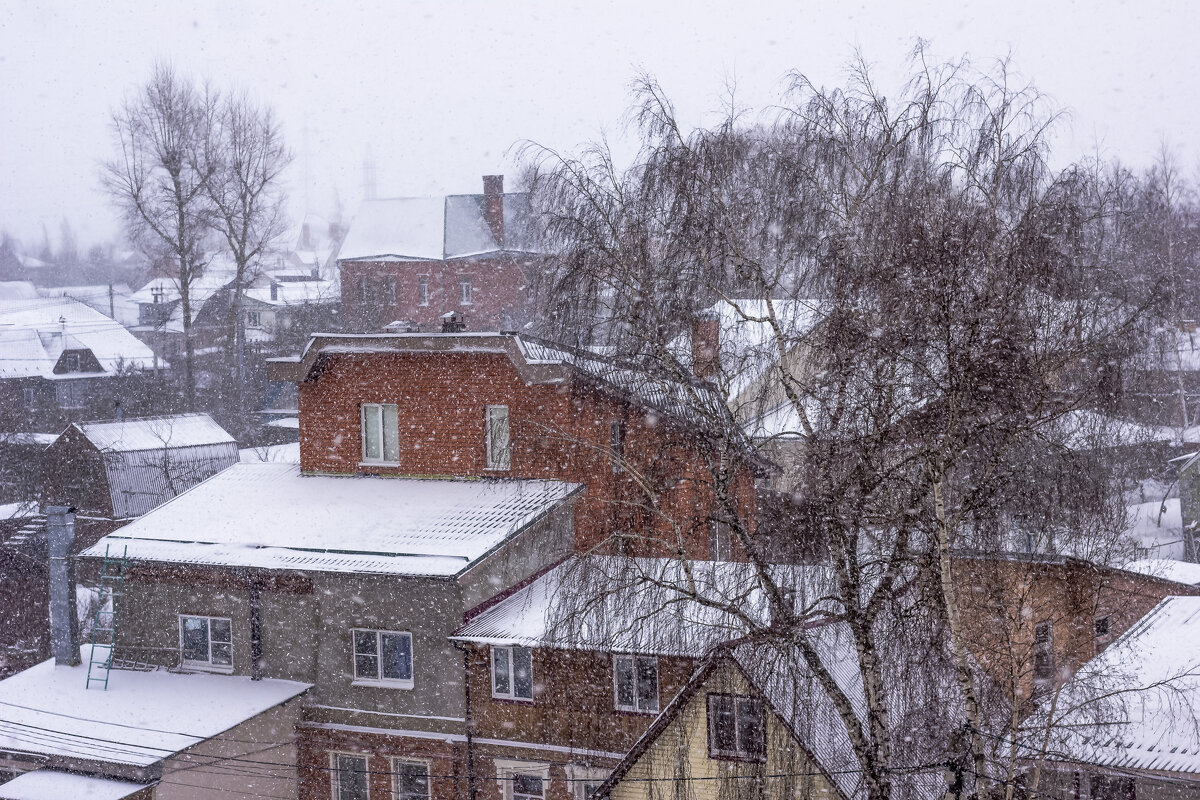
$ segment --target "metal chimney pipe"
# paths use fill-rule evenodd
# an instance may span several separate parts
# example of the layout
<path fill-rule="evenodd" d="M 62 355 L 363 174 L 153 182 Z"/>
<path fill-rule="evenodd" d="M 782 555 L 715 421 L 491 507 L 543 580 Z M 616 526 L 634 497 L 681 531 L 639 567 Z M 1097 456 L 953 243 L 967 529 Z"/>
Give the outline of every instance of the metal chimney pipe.
<path fill-rule="evenodd" d="M 49 581 L 51 644 L 56 665 L 73 666 L 80 664 L 79 631 L 76 608 L 76 583 L 75 570 L 72 554 L 75 534 L 74 525 L 75 518 L 74 509 L 64 506 L 48 506 L 46 510 L 49 542 Z"/>

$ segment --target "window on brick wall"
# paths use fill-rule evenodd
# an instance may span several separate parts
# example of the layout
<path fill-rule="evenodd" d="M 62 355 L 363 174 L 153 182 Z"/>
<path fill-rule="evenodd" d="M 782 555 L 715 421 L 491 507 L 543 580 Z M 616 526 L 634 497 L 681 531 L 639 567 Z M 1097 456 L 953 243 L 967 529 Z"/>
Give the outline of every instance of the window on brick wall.
<path fill-rule="evenodd" d="M 468 305 L 473 304 L 473 290 L 471 278 L 462 278 L 460 281 L 460 302 L 464 305 Z"/>
<path fill-rule="evenodd" d="M 395 305 L 397 296 L 397 286 L 395 278 L 389 278 L 385 280 L 384 287 L 384 298 L 387 305 Z"/>
<path fill-rule="evenodd" d="M 399 462 L 398 445 L 398 406 L 394 404 L 384 404 L 369 403 L 361 405 L 362 429 L 362 459 L 365 464 L 395 464 Z"/>
<path fill-rule="evenodd" d="M 23 404 L 26 409 L 31 409 L 35 408 L 37 404 L 36 399 L 36 390 L 33 388 L 27 387 L 23 389 Z"/>
<path fill-rule="evenodd" d="M 550 765 L 545 763 L 502 759 L 497 758 L 493 760 L 499 785 L 501 800 L 543 800 L 547 797 L 550 778 L 549 771 Z"/>
<path fill-rule="evenodd" d="M 429 278 L 426 276 L 420 276 L 418 279 L 418 290 L 417 295 L 418 305 L 423 306 L 429 306 Z"/>
<path fill-rule="evenodd" d="M 1035 626 L 1034 646 L 1033 650 L 1034 662 L 1034 695 L 1040 695 L 1053 689 L 1055 673 L 1055 658 L 1053 646 L 1053 624 L 1051 620 L 1044 620 Z"/>
<path fill-rule="evenodd" d="M 361 275 L 358 279 L 358 290 L 359 302 L 365 305 L 368 301 L 368 289 L 367 278 Z"/>
<path fill-rule="evenodd" d="M 652 657 L 640 657 L 617 654 L 614 658 L 614 692 L 615 706 L 616 710 L 643 713 L 656 713 L 659 709 L 657 659 Z"/>
<path fill-rule="evenodd" d="M 610 448 L 611 470 L 614 473 L 618 473 L 624 470 L 625 440 L 625 425 L 623 421 L 615 420 L 610 422 Z"/>
<path fill-rule="evenodd" d="M 725 694 L 708 694 L 707 699 L 707 718 L 709 753 L 710 758 L 755 761 L 765 761 L 765 721 L 762 701 L 758 698 Z"/>
<path fill-rule="evenodd" d="M 533 701 L 532 652 L 530 648 L 517 646 L 509 647 L 492 646 L 491 650 L 492 674 L 492 695 L 497 698 Z"/>
<path fill-rule="evenodd" d="M 429 778 L 430 770 L 428 762 L 400 759 L 393 759 L 394 795 L 397 800 L 430 800 L 430 783 Z"/>
<path fill-rule="evenodd" d="M 486 407 L 486 450 L 487 470 L 509 470 L 511 452 L 510 443 L 510 428 L 508 407 L 499 405 Z"/>
<path fill-rule="evenodd" d="M 335 753 L 331 755 L 332 764 L 331 779 L 334 800 L 369 800 L 369 784 L 368 761 L 366 755 Z"/>

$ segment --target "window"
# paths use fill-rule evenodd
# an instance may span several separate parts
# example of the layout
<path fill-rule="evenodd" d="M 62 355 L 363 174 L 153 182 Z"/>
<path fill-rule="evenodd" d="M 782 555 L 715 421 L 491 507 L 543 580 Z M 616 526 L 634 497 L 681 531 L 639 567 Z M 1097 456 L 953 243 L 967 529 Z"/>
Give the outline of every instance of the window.
<path fill-rule="evenodd" d="M 1105 616 L 1096 619 L 1094 625 L 1095 637 L 1100 638 L 1105 637 L 1109 635 L 1111 630 L 1111 620 L 1110 616 Z"/>
<path fill-rule="evenodd" d="M 81 359 L 79 353 L 67 353 L 65 356 L 65 372 L 81 372 Z"/>
<path fill-rule="evenodd" d="M 1133 800 L 1136 796 L 1135 784 L 1133 778 L 1129 777 L 1099 774 L 1090 775 L 1090 795 L 1093 800 Z"/>
<path fill-rule="evenodd" d="M 504 800 L 545 800 L 547 787 L 549 782 L 549 764 L 535 762 L 501 759 L 494 759 L 495 768 L 501 796 Z"/>
<path fill-rule="evenodd" d="M 709 554 L 710 560 L 719 561 L 729 561 L 732 556 L 732 531 L 728 522 L 721 520 L 711 520 L 709 524 Z"/>
<path fill-rule="evenodd" d="M 333 793 L 335 800 L 369 800 L 367 757 L 362 755 L 332 754 L 333 765 L 332 776 Z"/>
<path fill-rule="evenodd" d="M 423 762 L 395 759 L 393 763 L 394 785 L 394 792 L 396 800 L 429 800 L 430 796 L 429 765 Z"/>
<path fill-rule="evenodd" d="M 491 647 L 492 665 L 492 696 L 498 698 L 533 701 L 532 652 L 528 647 Z"/>
<path fill-rule="evenodd" d="M 759 761 L 765 761 L 765 724 L 762 701 L 756 698 L 723 694 L 708 694 L 707 699 L 707 710 L 709 753 L 710 758 Z"/>
<path fill-rule="evenodd" d="M 375 404 L 370 403 L 361 405 L 362 427 L 362 459 L 364 463 L 398 464 L 399 460 L 398 435 L 398 406 L 394 404 Z"/>
<path fill-rule="evenodd" d="M 396 280 L 393 278 L 389 278 L 385 280 L 384 288 L 385 302 L 389 305 L 396 305 Z"/>
<path fill-rule="evenodd" d="M 429 306 L 429 280 L 427 276 L 419 276 L 418 281 L 418 305 L 423 306 Z"/>
<path fill-rule="evenodd" d="M 67 409 L 84 407 L 86 400 L 85 382 L 78 380 L 66 380 L 56 383 L 56 400 L 60 408 Z"/>
<path fill-rule="evenodd" d="M 540 776 L 520 773 L 516 773 L 511 776 L 511 800 L 542 800 L 545 796 L 545 780 Z"/>
<path fill-rule="evenodd" d="M 32 409 L 36 407 L 36 390 L 33 388 L 23 388 L 23 404 L 26 409 Z"/>
<path fill-rule="evenodd" d="M 612 421 L 610 424 L 610 435 L 611 469 L 614 474 L 623 471 L 625 436 L 625 424 L 621 421 Z"/>
<path fill-rule="evenodd" d="M 358 279 L 358 285 L 359 303 L 366 304 L 368 300 L 367 280 L 365 276 L 360 276 Z"/>
<path fill-rule="evenodd" d="M 1038 623 L 1035 627 L 1034 647 L 1033 651 L 1034 661 L 1034 694 L 1039 695 L 1053 688 L 1055 673 L 1055 661 L 1053 647 L 1053 623 L 1049 619 Z"/>
<path fill-rule="evenodd" d="M 460 302 L 464 305 L 469 305 L 473 303 L 472 278 L 464 278 L 460 280 Z"/>
<path fill-rule="evenodd" d="M 231 619 L 225 618 L 180 615 L 181 656 L 183 665 L 197 667 L 209 667 L 232 671 L 232 652 Z"/>
<path fill-rule="evenodd" d="M 245 323 L 248 328 L 261 328 L 261 312 L 257 311 L 248 311 L 245 312 Z"/>
<path fill-rule="evenodd" d="M 572 800 L 588 800 L 602 784 L 610 771 L 604 769 L 573 764 L 568 764 L 565 768 Z"/>
<path fill-rule="evenodd" d="M 617 710 L 645 713 L 655 713 L 659 710 L 657 660 L 652 657 L 640 657 L 617 655 L 614 659 L 614 683 L 615 705 Z"/>
<path fill-rule="evenodd" d="M 510 466 L 510 432 L 508 406 L 488 406 L 486 410 L 487 446 L 487 470 L 508 470 Z"/>
<path fill-rule="evenodd" d="M 402 688 L 412 688 L 413 678 L 412 638 L 410 633 L 356 629 L 352 631 L 354 657 L 354 675 L 356 683 L 382 684 Z"/>

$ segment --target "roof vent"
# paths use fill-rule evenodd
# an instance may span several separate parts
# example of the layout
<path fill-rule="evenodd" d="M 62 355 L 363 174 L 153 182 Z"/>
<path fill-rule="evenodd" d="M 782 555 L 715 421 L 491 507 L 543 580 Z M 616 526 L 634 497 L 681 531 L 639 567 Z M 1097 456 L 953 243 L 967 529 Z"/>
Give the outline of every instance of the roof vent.
<path fill-rule="evenodd" d="M 457 311 L 449 311 L 440 316 L 442 326 L 441 333 L 459 333 L 466 331 L 466 324 L 465 317 Z"/>
<path fill-rule="evenodd" d="M 417 333 L 421 330 L 419 324 L 412 320 L 405 319 L 394 321 L 384 326 L 383 330 L 387 333 Z"/>

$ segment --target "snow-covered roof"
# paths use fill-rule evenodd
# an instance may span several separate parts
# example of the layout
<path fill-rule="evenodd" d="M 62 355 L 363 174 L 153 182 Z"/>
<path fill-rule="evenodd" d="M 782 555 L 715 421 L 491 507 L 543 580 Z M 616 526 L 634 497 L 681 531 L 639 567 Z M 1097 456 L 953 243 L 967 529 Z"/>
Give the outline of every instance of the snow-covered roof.
<path fill-rule="evenodd" d="M 77 423 L 80 432 L 99 449 L 106 452 L 125 452 L 224 444 L 236 444 L 236 440 L 205 413 L 187 414 L 127 419 L 110 421 Z"/>
<path fill-rule="evenodd" d="M 715 645 L 742 636 L 747 630 L 740 620 L 685 598 L 682 589 L 689 581 L 683 562 L 673 558 L 572 557 L 473 617 L 452 636 L 456 640 L 480 644 L 513 644 L 531 647 L 627 652 L 698 657 Z M 749 563 L 723 561 L 689 562 L 690 579 L 704 597 L 720 600 L 766 619 L 767 605 Z M 827 594 L 828 571 L 822 567 L 776 566 L 787 574 L 778 578 L 796 591 L 796 604 Z"/>
<path fill-rule="evenodd" d="M 0 301 L 0 378 L 31 377 L 36 376 L 51 379 L 63 379 L 113 374 L 120 366 L 149 370 L 155 365 L 152 350 L 114 320 L 80 302 L 67 298 L 47 298 L 32 300 Z M 104 373 L 69 373 L 56 375 L 53 371 L 65 349 L 90 349 Z"/>
<path fill-rule="evenodd" d="M 1082 667 L 1058 695 L 1048 755 L 1055 760 L 1099 765 L 1117 769 L 1133 769 L 1200 774 L 1200 656 L 1195 645 L 1200 638 L 1200 597 L 1167 597 L 1102 653 Z M 1041 709 L 1028 727 L 1035 728 L 1030 745 L 1035 747 L 1044 734 L 1045 708 Z"/>
<path fill-rule="evenodd" d="M 127 551 L 130 559 L 176 563 L 340 572 L 356 572 L 447 577 L 457 575 L 495 547 L 583 489 L 580 485 L 554 481 L 520 480 L 445 480 L 350 476 L 304 475 L 295 464 L 243 463 L 227 469 L 115 532 L 84 552 L 84 556 L 102 557 L 107 544 Z"/>
<path fill-rule="evenodd" d="M 32 282 L 26 281 L 0 281 L 0 301 L 21 300 L 33 299 L 39 297 L 39 292 Z"/>
<path fill-rule="evenodd" d="M 235 268 L 228 256 L 221 254 L 212 256 L 204 272 L 189 283 L 189 300 L 193 321 L 207 302 L 218 292 L 229 286 L 236 278 Z M 181 299 L 179 281 L 165 276 L 152 279 L 130 296 L 131 301 L 141 304 L 161 303 L 169 303 Z M 178 308 L 175 313 L 182 313 Z"/>
<path fill-rule="evenodd" d="M 85 688 L 89 649 L 84 645 L 82 666 L 58 666 L 50 659 L 0 682 L 0 750 L 147 766 L 219 734 L 307 691 L 309 684 L 275 679 L 253 680 L 248 676 L 173 673 L 164 670 L 146 671 L 112 670 L 106 691 Z"/>
<path fill-rule="evenodd" d="M 507 250 L 531 250 L 532 244 L 529 222 L 529 200 L 526 194 L 508 193 L 503 195 L 504 243 L 497 242 L 484 216 L 484 195 L 458 195 L 367 200 L 363 202 L 340 248 L 338 260 L 430 259 L 441 260 Z"/>
<path fill-rule="evenodd" d="M 238 461 L 237 441 L 205 413 L 74 424 L 67 430 L 76 429 L 102 453 L 114 518 L 123 519 L 138 517 Z"/>
<path fill-rule="evenodd" d="M 1124 568 L 1128 570 L 1180 583 L 1192 585 L 1200 585 L 1200 563 L 1196 563 L 1164 558 L 1150 558 L 1133 561 Z"/>
<path fill-rule="evenodd" d="M 1146 552 L 1151 558 L 1162 559 L 1170 559 L 1182 557 L 1182 522 L 1180 501 L 1177 497 L 1163 500 L 1154 500 L 1127 506 L 1125 536 L 1140 549 Z"/>
<path fill-rule="evenodd" d="M 71 298 L 111 317 L 127 328 L 138 325 L 139 315 L 138 303 L 132 299 L 132 291 L 126 283 L 115 284 L 81 285 L 49 287 L 40 287 L 36 290 L 38 295 L 49 298 Z"/>
<path fill-rule="evenodd" d="M 274 306 L 285 306 L 311 304 L 326 304 L 335 303 L 340 300 L 340 282 L 333 280 L 274 281 L 266 275 L 263 280 L 246 290 L 246 297 L 262 304 Z"/>
<path fill-rule="evenodd" d="M 299 442 L 285 444 L 246 448 L 239 450 L 239 461 L 243 463 L 293 463 L 298 464 L 300 460 L 300 447 Z"/>
<path fill-rule="evenodd" d="M 49 769 L 41 769 L 24 773 L 0 786 L 0 797 L 4 800 L 63 800 L 67 798 L 74 800 L 121 800 L 146 789 L 147 785 L 125 781 L 56 771 Z"/>

